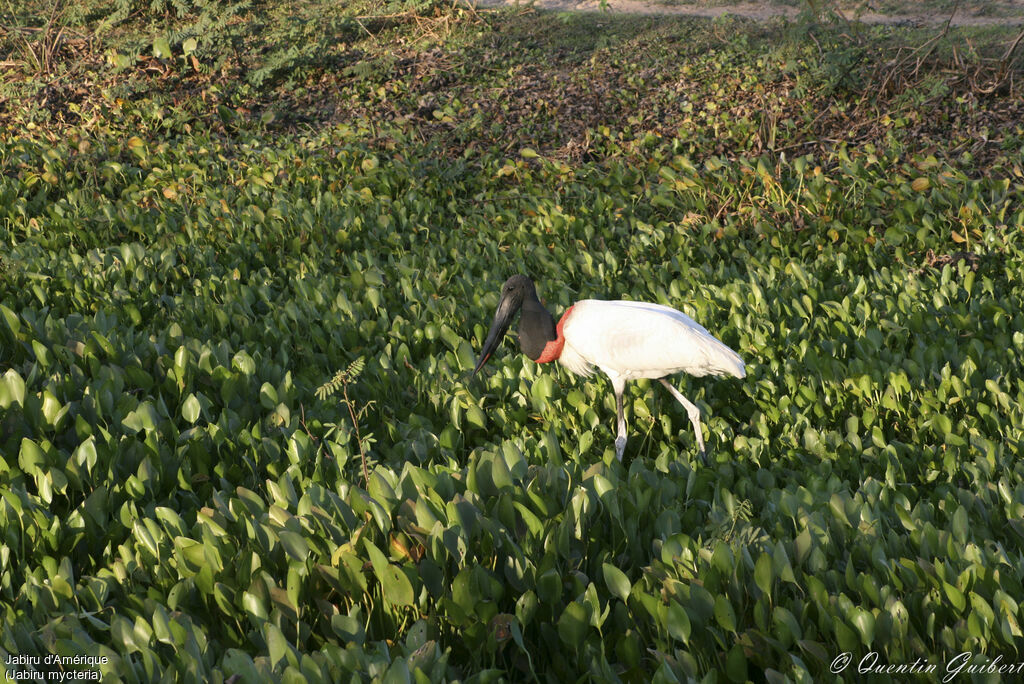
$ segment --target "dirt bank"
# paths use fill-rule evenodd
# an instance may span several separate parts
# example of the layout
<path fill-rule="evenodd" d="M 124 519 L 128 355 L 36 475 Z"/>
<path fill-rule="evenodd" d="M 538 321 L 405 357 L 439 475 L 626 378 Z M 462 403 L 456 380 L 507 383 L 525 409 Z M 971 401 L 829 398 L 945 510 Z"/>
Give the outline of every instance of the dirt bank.
<path fill-rule="evenodd" d="M 665 4 L 640 0 L 607 0 L 606 11 L 626 14 L 716 17 L 727 13 L 757 20 L 766 20 L 778 17 L 794 19 L 801 13 L 799 7 L 769 3 L 743 3 L 722 5 L 708 4 Z M 844 15 L 849 19 L 871 24 L 902 25 L 940 25 L 950 20 L 951 9 L 938 7 L 934 2 L 907 2 L 902 5 L 908 10 L 904 13 L 887 13 L 873 10 L 859 11 L 854 7 L 845 8 Z M 1024 0 L 1008 0 L 1000 3 L 965 2 L 958 5 L 950 23 L 955 26 L 1024 25 Z M 601 2 L 597 0 L 535 0 L 531 3 L 514 0 L 478 0 L 477 7 L 522 6 L 531 5 L 539 9 L 563 11 L 602 11 Z"/>

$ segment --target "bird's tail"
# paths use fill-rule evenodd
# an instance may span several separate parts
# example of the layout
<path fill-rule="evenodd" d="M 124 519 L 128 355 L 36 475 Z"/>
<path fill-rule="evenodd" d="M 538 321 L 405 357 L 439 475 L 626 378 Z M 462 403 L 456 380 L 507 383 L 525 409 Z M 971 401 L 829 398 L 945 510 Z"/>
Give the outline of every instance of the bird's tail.
<path fill-rule="evenodd" d="M 745 364 L 738 354 L 734 352 L 733 355 L 733 363 L 727 371 L 736 378 L 746 378 Z"/>
<path fill-rule="evenodd" d="M 714 370 L 720 375 L 730 375 L 737 378 L 746 378 L 745 363 L 737 353 L 720 341 L 715 339 L 717 353 L 714 356 Z"/>

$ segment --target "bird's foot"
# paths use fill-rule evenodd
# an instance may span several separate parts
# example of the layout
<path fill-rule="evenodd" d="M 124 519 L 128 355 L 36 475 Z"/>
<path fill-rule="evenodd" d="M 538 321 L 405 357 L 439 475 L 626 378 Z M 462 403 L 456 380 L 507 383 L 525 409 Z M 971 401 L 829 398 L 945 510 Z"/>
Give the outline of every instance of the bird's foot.
<path fill-rule="evenodd" d="M 702 447 L 699 452 L 700 458 L 702 463 L 706 468 L 709 464 L 706 450 Z"/>
<path fill-rule="evenodd" d="M 624 451 L 626 443 L 626 437 L 618 437 L 615 441 L 616 455 L 617 459 L 621 462 L 623 458 Z"/>

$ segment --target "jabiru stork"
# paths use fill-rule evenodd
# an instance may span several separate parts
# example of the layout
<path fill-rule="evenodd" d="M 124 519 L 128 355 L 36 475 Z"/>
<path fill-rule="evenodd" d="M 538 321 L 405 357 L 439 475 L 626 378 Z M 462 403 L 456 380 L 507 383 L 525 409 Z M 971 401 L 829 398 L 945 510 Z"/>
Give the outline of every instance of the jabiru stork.
<path fill-rule="evenodd" d="M 610 378 L 616 398 L 617 420 L 616 457 L 622 461 L 627 436 L 622 397 L 626 381 L 643 378 L 658 379 L 686 410 L 693 427 L 702 460 L 706 463 L 706 453 L 700 425 L 700 410 L 664 378 L 681 371 L 699 377 L 707 375 L 745 377 L 745 364 L 738 354 L 685 314 L 672 308 L 652 303 L 587 299 L 575 303 L 566 310 L 557 324 L 539 299 L 533 281 L 525 275 L 516 275 L 505 281 L 494 319 L 473 372 L 474 377 L 498 346 L 520 309 L 519 340 L 522 351 L 536 363 L 559 362 L 574 374 L 587 377 L 598 367 Z"/>

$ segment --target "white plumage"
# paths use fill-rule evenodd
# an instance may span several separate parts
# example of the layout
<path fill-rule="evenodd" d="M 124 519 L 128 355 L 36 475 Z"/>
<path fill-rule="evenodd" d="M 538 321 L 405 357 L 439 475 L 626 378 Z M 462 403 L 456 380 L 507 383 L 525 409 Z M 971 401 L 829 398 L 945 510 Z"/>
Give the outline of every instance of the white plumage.
<path fill-rule="evenodd" d="M 590 300 L 577 301 L 562 327 L 566 345 L 558 361 L 576 374 L 587 376 L 593 372 L 590 366 L 596 366 L 610 376 L 616 375 L 625 380 L 645 378 L 653 379 L 683 371 L 698 378 L 707 375 L 728 375 L 745 378 L 745 364 L 734 351 L 711 335 L 705 328 L 683 313 L 666 306 L 646 302 Z"/>

